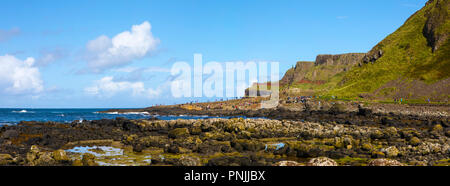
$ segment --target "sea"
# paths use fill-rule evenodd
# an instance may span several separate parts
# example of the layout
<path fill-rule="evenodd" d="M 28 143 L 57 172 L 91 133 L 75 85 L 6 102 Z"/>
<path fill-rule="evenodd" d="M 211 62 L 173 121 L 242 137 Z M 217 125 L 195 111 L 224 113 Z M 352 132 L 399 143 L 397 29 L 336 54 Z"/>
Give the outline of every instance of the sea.
<path fill-rule="evenodd" d="M 218 117 L 208 116 L 176 115 L 159 116 L 161 115 L 150 115 L 146 112 L 137 112 L 121 113 L 115 112 L 101 113 L 101 111 L 105 111 L 109 110 L 110 108 L 96 109 L 94 108 L 76 108 L 70 109 L 66 108 L 62 109 L 45 109 L 41 108 L 37 109 L 23 108 L 0 108 L 0 126 L 5 125 L 14 125 L 22 121 L 37 121 L 44 122 L 51 121 L 63 123 L 71 123 L 74 121 L 86 121 L 105 119 L 114 119 L 120 117 L 130 119 L 147 119 L 155 117 L 161 120 L 191 119 L 223 118 L 233 118 L 231 117 Z M 111 109 L 118 109 L 116 108 L 112 108 Z"/>

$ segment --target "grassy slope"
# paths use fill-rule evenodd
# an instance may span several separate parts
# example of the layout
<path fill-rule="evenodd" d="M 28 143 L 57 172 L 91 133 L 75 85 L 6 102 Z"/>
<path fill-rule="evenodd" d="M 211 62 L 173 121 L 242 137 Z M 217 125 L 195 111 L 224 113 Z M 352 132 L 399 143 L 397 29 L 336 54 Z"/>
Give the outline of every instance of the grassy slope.
<path fill-rule="evenodd" d="M 348 72 L 344 74 L 340 74 L 337 76 L 343 76 L 341 82 L 332 90 L 321 94 L 326 95 L 334 95 L 342 97 L 354 97 L 361 93 L 369 93 L 374 91 L 378 88 L 390 81 L 403 77 L 410 79 L 418 79 L 430 83 L 449 77 L 450 57 L 449 59 L 450 49 L 448 40 L 440 49 L 433 53 L 431 47 L 428 46 L 427 41 L 422 32 L 424 26 L 427 19 L 425 16 L 426 11 L 447 11 L 449 10 L 435 10 L 434 6 L 435 2 L 420 10 L 406 21 L 405 24 L 377 45 L 375 49 L 380 49 L 384 52 L 383 56 L 374 63 L 365 64 L 361 67 L 357 67 L 353 68 Z M 449 32 L 449 28 L 448 19 L 445 24 L 438 29 L 442 32 Z M 341 78 L 336 78 L 325 86 L 329 87 L 336 83 Z"/>

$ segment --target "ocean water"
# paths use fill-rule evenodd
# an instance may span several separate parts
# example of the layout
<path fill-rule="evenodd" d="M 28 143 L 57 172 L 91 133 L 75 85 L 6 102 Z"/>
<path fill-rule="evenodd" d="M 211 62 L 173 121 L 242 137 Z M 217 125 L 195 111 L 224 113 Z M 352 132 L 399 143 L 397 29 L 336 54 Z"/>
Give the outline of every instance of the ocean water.
<path fill-rule="evenodd" d="M 147 113 L 143 112 L 117 113 L 118 112 L 104 113 L 98 113 L 101 111 L 105 111 L 110 109 L 47 109 L 7 108 L 0 108 L 0 125 L 11 125 L 19 123 L 21 121 L 43 121 L 41 122 L 51 121 L 65 123 L 70 123 L 74 121 L 87 120 L 114 119 L 120 117 L 131 119 L 143 119 L 155 117 L 162 120 L 187 119 L 194 119 L 217 118 L 231 118 L 229 117 L 221 117 L 199 116 L 190 116 L 186 115 L 176 116 L 152 116 Z"/>

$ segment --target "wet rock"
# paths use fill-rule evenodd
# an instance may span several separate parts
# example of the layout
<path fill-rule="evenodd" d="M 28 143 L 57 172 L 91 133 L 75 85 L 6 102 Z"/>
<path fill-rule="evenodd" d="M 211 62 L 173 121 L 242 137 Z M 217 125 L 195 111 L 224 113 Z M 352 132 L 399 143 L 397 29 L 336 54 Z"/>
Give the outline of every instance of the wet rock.
<path fill-rule="evenodd" d="M 61 149 L 53 151 L 53 156 L 54 160 L 62 162 L 65 162 L 70 160 L 65 151 Z"/>
<path fill-rule="evenodd" d="M 392 147 L 389 147 L 385 149 L 384 150 L 385 153 L 387 157 L 397 157 L 400 152 L 395 146 L 390 146 Z"/>
<path fill-rule="evenodd" d="M 338 114 L 345 111 L 346 109 L 344 105 L 339 103 L 334 103 L 336 104 L 333 104 L 329 110 L 330 113 L 334 114 Z"/>
<path fill-rule="evenodd" d="M 280 161 L 274 164 L 276 166 L 304 166 L 304 165 L 295 161 Z"/>
<path fill-rule="evenodd" d="M 38 146 L 34 145 L 33 144 L 30 148 L 30 153 L 36 154 L 40 152 L 40 150 Z"/>
<path fill-rule="evenodd" d="M 228 156 L 227 156 L 223 156 L 223 157 L 214 158 L 208 161 L 207 166 L 263 166 L 266 164 L 260 161 L 255 161 L 249 157 Z"/>
<path fill-rule="evenodd" d="M 384 159 L 374 159 L 376 160 L 371 160 L 368 164 L 368 166 L 403 166 L 405 165 L 396 160 Z"/>
<path fill-rule="evenodd" d="M 173 145 L 172 145 L 168 147 L 166 151 L 167 153 L 171 153 L 175 154 L 180 153 L 180 147 Z"/>
<path fill-rule="evenodd" d="M 3 133 L 1 136 L 2 139 L 11 139 L 15 138 L 19 136 L 19 132 L 15 130 L 8 130 L 4 132 Z"/>
<path fill-rule="evenodd" d="M 200 166 L 200 159 L 198 158 L 196 158 L 188 156 L 182 156 L 179 160 L 181 166 Z"/>
<path fill-rule="evenodd" d="M 380 130 L 377 129 L 371 133 L 370 137 L 373 139 L 382 139 L 384 136 L 383 132 Z"/>
<path fill-rule="evenodd" d="M 438 124 L 434 126 L 432 130 L 432 132 L 437 133 L 442 133 L 443 132 L 443 128 L 442 125 Z"/>
<path fill-rule="evenodd" d="M 409 142 L 411 145 L 416 146 L 420 145 L 421 141 L 420 139 L 416 137 L 412 137 L 410 141 Z"/>
<path fill-rule="evenodd" d="M 35 165 L 43 166 L 54 165 L 56 164 L 56 162 L 53 158 L 53 153 L 51 152 L 42 152 L 38 155 L 39 157 L 33 162 L 31 162 Z"/>
<path fill-rule="evenodd" d="M 373 147 L 370 143 L 365 143 L 360 147 L 364 150 L 367 151 L 371 151 Z"/>
<path fill-rule="evenodd" d="M 28 163 L 28 164 L 32 165 L 36 165 L 35 160 L 39 158 L 39 154 L 40 152 L 39 148 L 35 145 L 32 145 L 30 148 L 29 152 L 26 155 L 26 160 Z"/>
<path fill-rule="evenodd" d="M 0 166 L 3 165 L 9 165 L 13 163 L 13 157 L 11 155 L 7 154 L 0 154 Z"/>
<path fill-rule="evenodd" d="M 309 161 L 308 164 L 310 166 L 337 166 L 338 164 L 332 159 L 325 157 L 317 157 L 319 158 L 314 158 Z"/>
<path fill-rule="evenodd" d="M 385 153 L 384 153 L 380 151 L 372 151 L 371 156 L 371 157 L 376 158 L 382 158 L 386 157 Z"/>
<path fill-rule="evenodd" d="M 83 166 L 83 164 L 82 160 L 76 159 L 78 160 L 73 161 L 72 166 Z"/>
<path fill-rule="evenodd" d="M 358 105 L 358 112 L 357 114 L 361 116 L 367 116 L 371 114 L 372 114 L 372 110 L 367 108 L 365 108 L 361 105 Z"/>
<path fill-rule="evenodd" d="M 186 128 L 175 128 L 177 129 L 172 129 L 174 130 L 169 131 L 168 136 L 171 138 L 180 138 L 184 137 L 189 136 L 189 130 Z"/>
<path fill-rule="evenodd" d="M 53 153 L 51 152 L 42 152 L 36 145 L 32 145 L 34 146 L 31 146 L 29 151 L 26 155 L 26 163 L 27 161 L 28 165 L 37 166 L 49 166 L 56 165 L 57 163 L 53 157 Z"/>
<path fill-rule="evenodd" d="M 84 153 L 81 161 L 83 166 L 98 166 L 98 165 L 95 161 L 95 156 L 92 154 L 88 153 Z"/>

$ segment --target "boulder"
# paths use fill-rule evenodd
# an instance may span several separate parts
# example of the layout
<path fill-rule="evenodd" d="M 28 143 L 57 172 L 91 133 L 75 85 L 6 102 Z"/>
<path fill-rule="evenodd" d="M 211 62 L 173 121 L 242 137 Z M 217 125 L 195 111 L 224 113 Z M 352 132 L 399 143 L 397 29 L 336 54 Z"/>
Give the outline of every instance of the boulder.
<path fill-rule="evenodd" d="M 53 151 L 53 156 L 54 160 L 62 162 L 60 161 L 69 161 L 69 159 L 65 151 L 61 149 Z"/>
<path fill-rule="evenodd" d="M 82 161 L 78 159 L 78 160 L 73 161 L 72 166 L 83 166 L 83 162 Z"/>
<path fill-rule="evenodd" d="M 310 166 L 337 166 L 338 164 L 332 159 L 325 157 L 317 157 L 319 158 L 314 158 L 309 161 L 308 164 Z"/>
<path fill-rule="evenodd" d="M 81 161 L 83 166 L 98 166 L 98 165 L 95 161 L 95 156 L 92 154 L 88 153 L 84 153 Z"/>
<path fill-rule="evenodd" d="M 182 156 L 179 160 L 180 165 L 183 166 L 200 166 L 200 159 L 198 158 L 196 158 L 188 156 Z"/>
<path fill-rule="evenodd" d="M 409 142 L 411 145 L 416 146 L 420 145 L 421 141 L 420 139 L 416 137 L 412 137 L 410 141 Z"/>
<path fill-rule="evenodd" d="M 389 147 L 385 149 L 384 150 L 385 153 L 387 157 L 394 157 L 399 156 L 397 155 L 401 152 L 394 146 L 390 146 L 392 147 Z"/>
<path fill-rule="evenodd" d="M 56 163 L 56 162 L 53 157 L 53 153 L 51 152 L 42 152 L 38 155 L 39 157 L 32 163 L 35 165 L 42 166 L 55 165 Z"/>

